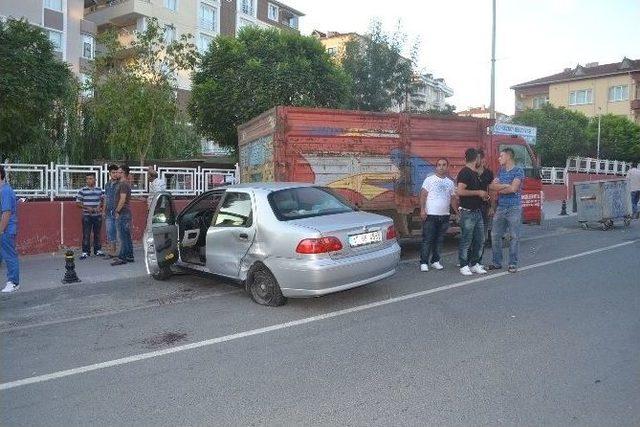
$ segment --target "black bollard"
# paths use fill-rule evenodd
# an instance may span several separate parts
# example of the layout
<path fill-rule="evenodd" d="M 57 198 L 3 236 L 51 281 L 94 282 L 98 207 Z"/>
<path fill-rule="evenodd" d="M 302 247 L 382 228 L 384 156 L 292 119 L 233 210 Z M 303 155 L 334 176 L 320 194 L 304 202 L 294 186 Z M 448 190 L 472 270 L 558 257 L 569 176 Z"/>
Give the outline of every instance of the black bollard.
<path fill-rule="evenodd" d="M 563 200 L 562 203 L 560 216 L 564 216 L 568 215 L 567 211 L 567 207 L 566 200 Z"/>
<path fill-rule="evenodd" d="M 70 250 L 65 253 L 65 274 L 62 280 L 62 284 L 67 284 L 72 283 L 81 282 L 77 275 L 75 269 L 74 252 Z"/>

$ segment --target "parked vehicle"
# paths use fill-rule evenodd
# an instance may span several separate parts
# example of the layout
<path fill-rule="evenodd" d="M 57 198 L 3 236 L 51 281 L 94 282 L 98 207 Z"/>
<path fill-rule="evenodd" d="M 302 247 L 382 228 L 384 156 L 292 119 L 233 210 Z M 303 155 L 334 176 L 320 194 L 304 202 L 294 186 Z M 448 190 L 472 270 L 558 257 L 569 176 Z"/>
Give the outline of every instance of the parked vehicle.
<path fill-rule="evenodd" d="M 435 171 L 435 164 L 441 156 L 449 159 L 453 179 L 464 164 L 464 152 L 468 147 L 483 148 L 492 171 L 497 171 L 499 150 L 508 146 L 515 151 L 517 163 L 526 170 L 522 193 L 524 221 L 540 223 L 541 219 L 542 187 L 537 160 L 531 148 L 523 138 L 510 135 L 491 135 L 492 120 L 462 117 L 433 117 L 403 113 L 384 113 L 292 107 L 276 107 L 238 127 L 240 181 L 245 182 L 270 182 L 291 181 L 312 183 L 333 188 L 361 209 L 384 214 L 393 218 L 399 234 L 405 236 L 420 229 L 419 206 L 419 194 L 424 178 Z"/>
<path fill-rule="evenodd" d="M 275 306 L 284 304 L 287 297 L 304 297 L 319 296 L 364 285 L 393 275 L 400 257 L 400 251 L 392 221 L 388 217 L 359 211 L 330 189 L 309 184 L 283 183 L 257 183 L 224 187 L 206 192 L 192 201 L 182 212 L 176 214 L 171 194 L 167 192 L 158 193 L 152 202 L 143 239 L 147 272 L 159 281 L 170 277 L 174 266 L 225 277 L 243 283 L 254 301 L 262 305 Z"/>

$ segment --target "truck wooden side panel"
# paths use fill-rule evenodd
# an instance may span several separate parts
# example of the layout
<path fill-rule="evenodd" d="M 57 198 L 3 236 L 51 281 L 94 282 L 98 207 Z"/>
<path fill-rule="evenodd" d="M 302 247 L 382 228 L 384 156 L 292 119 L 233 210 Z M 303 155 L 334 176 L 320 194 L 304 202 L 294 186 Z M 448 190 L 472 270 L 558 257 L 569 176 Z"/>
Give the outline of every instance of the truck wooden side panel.
<path fill-rule="evenodd" d="M 276 107 L 238 127 L 240 176 L 242 182 L 259 181 L 285 181 L 313 183 L 333 188 L 362 209 L 403 215 L 416 212 L 421 185 L 426 177 L 434 171 L 437 160 L 443 156 L 450 161 L 450 173 L 453 179 L 464 165 L 464 154 L 467 147 L 483 148 L 490 166 L 495 171 L 497 167 L 498 145 L 486 131 L 492 122 L 486 119 L 455 117 L 436 118 L 417 115 L 292 107 Z M 502 136 L 504 143 L 527 145 L 520 141 Z"/>

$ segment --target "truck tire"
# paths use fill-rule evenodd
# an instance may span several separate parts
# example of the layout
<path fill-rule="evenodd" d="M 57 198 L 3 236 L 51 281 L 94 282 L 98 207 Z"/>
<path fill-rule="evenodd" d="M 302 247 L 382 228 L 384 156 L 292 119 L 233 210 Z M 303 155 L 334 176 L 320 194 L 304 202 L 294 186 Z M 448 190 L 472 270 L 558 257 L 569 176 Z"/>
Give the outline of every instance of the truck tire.
<path fill-rule="evenodd" d="M 170 267 L 161 267 L 159 272 L 155 273 L 152 273 L 152 276 L 155 280 L 162 281 L 169 279 L 172 275 L 172 271 Z"/>

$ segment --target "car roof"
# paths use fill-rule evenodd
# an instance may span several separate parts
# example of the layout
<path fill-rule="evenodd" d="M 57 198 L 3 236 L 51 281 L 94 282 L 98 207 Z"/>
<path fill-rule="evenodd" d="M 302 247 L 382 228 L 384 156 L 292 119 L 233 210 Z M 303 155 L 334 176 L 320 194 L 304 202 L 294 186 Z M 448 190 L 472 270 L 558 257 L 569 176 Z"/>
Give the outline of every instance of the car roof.
<path fill-rule="evenodd" d="M 254 182 L 250 183 L 235 184 L 223 188 L 231 190 L 234 189 L 243 189 L 264 190 L 269 192 L 292 188 L 303 187 L 308 187 L 315 186 L 315 184 L 308 183 L 290 182 Z"/>

